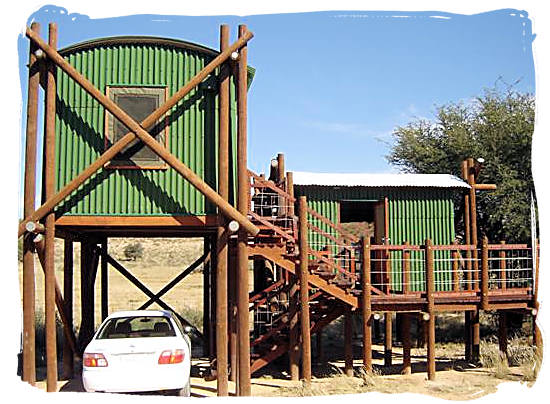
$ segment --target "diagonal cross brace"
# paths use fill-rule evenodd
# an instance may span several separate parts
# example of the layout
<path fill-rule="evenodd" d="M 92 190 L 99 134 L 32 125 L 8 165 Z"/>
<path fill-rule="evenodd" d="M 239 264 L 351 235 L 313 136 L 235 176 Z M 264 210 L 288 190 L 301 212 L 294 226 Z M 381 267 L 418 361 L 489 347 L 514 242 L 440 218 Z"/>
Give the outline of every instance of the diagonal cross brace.
<path fill-rule="evenodd" d="M 210 252 L 206 252 L 189 266 L 188 268 L 183 271 L 152 297 L 145 303 L 140 306 L 137 310 L 144 310 L 161 297 L 169 291 L 182 280 L 188 275 L 192 272 L 200 265 L 209 261 Z"/>
<path fill-rule="evenodd" d="M 180 321 L 186 325 L 191 327 L 193 331 L 199 338 L 203 339 L 202 333 L 193 325 L 160 299 L 150 290 L 123 266 L 112 257 L 108 253 L 102 249 L 96 246 L 95 250 L 103 256 L 106 260 L 112 266 L 152 300 L 165 310 L 169 311 L 173 313 L 177 316 Z"/>
<path fill-rule="evenodd" d="M 220 65 L 228 59 L 231 53 L 241 48 L 254 36 L 250 31 L 221 53 L 175 94 L 164 104 L 145 119 L 140 125 L 78 72 L 54 49 L 47 44 L 33 31 L 27 28 L 26 35 L 60 68 L 74 80 L 106 109 L 131 130 L 61 190 L 49 199 L 31 215 L 23 220 L 19 225 L 18 232 L 19 238 L 25 231 L 25 224 L 30 221 L 38 221 L 55 208 L 58 204 L 108 162 L 127 145 L 137 137 L 179 173 L 222 211 L 225 216 L 238 222 L 250 235 L 256 235 L 260 230 L 242 214 L 232 206 L 190 169 L 161 145 L 144 129 L 151 126 L 205 78 Z"/>

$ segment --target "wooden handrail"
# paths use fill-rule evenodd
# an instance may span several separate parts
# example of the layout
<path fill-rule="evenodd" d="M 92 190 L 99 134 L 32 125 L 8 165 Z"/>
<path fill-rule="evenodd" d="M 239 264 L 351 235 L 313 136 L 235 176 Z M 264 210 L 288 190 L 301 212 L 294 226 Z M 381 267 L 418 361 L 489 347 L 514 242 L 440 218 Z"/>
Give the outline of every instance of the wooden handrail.
<path fill-rule="evenodd" d="M 280 188 L 272 181 L 263 179 L 255 173 L 248 169 L 248 175 L 254 179 L 258 183 L 263 187 L 266 187 L 272 190 L 292 203 L 296 202 L 296 198 L 295 198 Z M 254 183 L 250 185 L 254 188 Z"/>
<path fill-rule="evenodd" d="M 312 209 L 308 207 L 307 212 L 327 225 L 342 234 L 343 238 L 346 238 L 353 242 L 358 242 L 359 238 L 343 229 L 341 226 L 331 221 L 331 220 Z"/>

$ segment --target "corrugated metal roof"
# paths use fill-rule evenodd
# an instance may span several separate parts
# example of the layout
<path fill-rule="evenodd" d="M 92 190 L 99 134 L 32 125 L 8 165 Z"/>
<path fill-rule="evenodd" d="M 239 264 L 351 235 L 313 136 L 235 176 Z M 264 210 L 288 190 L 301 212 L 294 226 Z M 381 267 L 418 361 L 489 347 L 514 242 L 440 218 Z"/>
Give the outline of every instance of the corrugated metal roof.
<path fill-rule="evenodd" d="M 468 184 L 459 178 L 455 176 L 447 174 L 384 174 L 362 173 L 324 173 L 302 172 L 294 172 L 294 185 L 340 186 L 353 187 L 353 186 L 376 187 L 421 187 L 444 188 L 471 188 Z"/>

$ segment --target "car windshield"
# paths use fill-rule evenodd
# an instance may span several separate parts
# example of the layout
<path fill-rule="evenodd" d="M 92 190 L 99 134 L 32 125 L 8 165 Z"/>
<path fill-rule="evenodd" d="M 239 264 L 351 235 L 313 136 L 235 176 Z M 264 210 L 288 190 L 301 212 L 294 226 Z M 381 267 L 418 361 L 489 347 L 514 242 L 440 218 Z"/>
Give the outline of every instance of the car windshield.
<path fill-rule="evenodd" d="M 173 327 L 168 318 L 157 316 L 138 316 L 136 317 L 127 317 L 113 318 L 106 322 L 98 334 L 97 339 L 139 338 L 148 337 L 171 337 L 176 335 Z"/>

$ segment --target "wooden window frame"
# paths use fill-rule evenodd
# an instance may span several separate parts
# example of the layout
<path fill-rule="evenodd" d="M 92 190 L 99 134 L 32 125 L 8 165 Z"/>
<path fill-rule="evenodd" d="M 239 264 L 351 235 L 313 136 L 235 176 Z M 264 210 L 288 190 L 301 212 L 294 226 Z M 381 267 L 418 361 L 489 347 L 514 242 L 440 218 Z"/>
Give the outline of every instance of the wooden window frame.
<path fill-rule="evenodd" d="M 113 90 L 127 90 L 128 94 L 132 94 L 132 90 L 141 90 L 145 89 L 158 90 L 164 90 L 164 99 L 160 99 L 159 106 L 163 105 L 169 97 L 169 91 L 167 86 L 141 85 L 106 85 L 106 96 L 113 101 Z M 156 165 L 141 165 L 137 161 L 135 165 L 127 165 L 113 164 L 110 162 L 104 167 L 110 169 L 157 170 L 164 170 L 168 169 L 168 164 L 159 157 L 160 164 Z M 117 141 L 112 137 L 111 129 L 117 119 L 105 110 L 104 135 L 104 152 L 106 150 Z M 169 128 L 168 115 L 166 115 L 157 122 L 161 122 L 163 118 L 166 121 L 163 129 L 164 141 L 161 143 L 167 150 L 169 145 Z"/>

